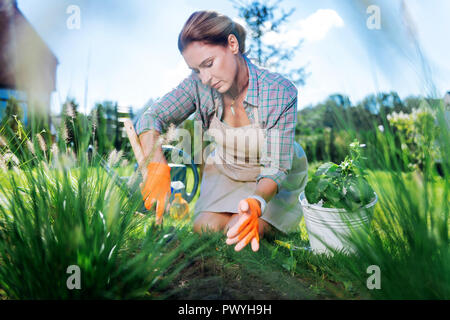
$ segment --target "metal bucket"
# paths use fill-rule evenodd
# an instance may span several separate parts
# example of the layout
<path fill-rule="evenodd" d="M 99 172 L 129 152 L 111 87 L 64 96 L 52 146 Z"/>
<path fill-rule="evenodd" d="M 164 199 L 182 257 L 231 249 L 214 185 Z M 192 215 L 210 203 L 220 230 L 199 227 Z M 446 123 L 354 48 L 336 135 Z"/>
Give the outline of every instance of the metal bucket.
<path fill-rule="evenodd" d="M 302 207 L 310 243 L 313 252 L 320 253 L 331 254 L 330 248 L 342 251 L 346 253 L 354 253 L 355 249 L 348 240 L 348 237 L 352 231 L 364 234 L 370 224 L 373 214 L 374 207 L 378 199 L 376 193 L 374 199 L 367 205 L 354 212 L 348 212 L 344 209 L 326 208 L 308 203 L 304 191 L 299 196 L 299 201 Z"/>

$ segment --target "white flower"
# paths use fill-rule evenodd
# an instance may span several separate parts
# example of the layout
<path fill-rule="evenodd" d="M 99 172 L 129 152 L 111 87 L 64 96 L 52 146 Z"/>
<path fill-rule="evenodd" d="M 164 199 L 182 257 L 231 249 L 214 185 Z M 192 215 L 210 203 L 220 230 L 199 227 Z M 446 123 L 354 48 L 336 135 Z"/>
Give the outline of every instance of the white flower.
<path fill-rule="evenodd" d="M 63 138 L 68 145 L 69 142 L 69 134 L 67 126 L 64 123 L 63 132 Z"/>
<path fill-rule="evenodd" d="M 56 143 L 53 143 L 51 147 L 50 151 L 53 157 L 57 157 L 59 153 L 58 147 Z"/>
<path fill-rule="evenodd" d="M 44 139 L 40 133 L 37 133 L 36 136 L 38 140 L 39 145 L 42 151 L 45 153 L 45 152 L 47 148 L 46 143 Z"/>
<path fill-rule="evenodd" d="M 75 119 L 75 114 L 73 106 L 71 102 L 67 103 L 67 105 L 66 114 L 73 119 L 74 117 Z"/>
<path fill-rule="evenodd" d="M 166 143 L 168 143 L 175 140 L 177 136 L 177 130 L 174 124 L 172 123 L 171 123 L 166 133 L 165 138 Z"/>
<path fill-rule="evenodd" d="M 384 126 L 383 125 L 379 125 L 378 128 L 380 131 L 380 132 L 384 132 Z M 389 116 L 388 114 L 388 118 L 389 120 Z"/>
<path fill-rule="evenodd" d="M 6 152 L 3 158 L 6 163 L 11 162 L 12 162 L 14 166 L 18 166 L 20 162 L 19 163 L 19 159 L 16 156 L 16 155 L 10 152 Z"/>
<path fill-rule="evenodd" d="M 4 147 L 8 145 L 7 144 L 5 138 L 2 136 L 0 136 L 0 147 Z"/>
<path fill-rule="evenodd" d="M 121 167 L 126 167 L 130 164 L 129 163 L 127 159 L 123 159 L 121 163 Z"/>
<path fill-rule="evenodd" d="M 108 157 L 108 165 L 111 167 L 113 167 L 117 165 L 121 159 L 123 155 L 123 150 L 120 150 L 118 153 L 116 149 L 113 149 L 110 153 Z"/>
<path fill-rule="evenodd" d="M 6 162 L 4 159 L 2 154 L 0 154 L 0 170 L 7 171 L 7 167 Z"/>
<path fill-rule="evenodd" d="M 33 155 L 36 155 L 33 143 L 29 140 L 27 140 L 26 143 L 28 148 Z"/>
<path fill-rule="evenodd" d="M 141 171 L 137 170 L 136 171 L 135 170 L 129 179 L 127 183 L 127 186 L 131 188 L 136 182 L 139 177 L 140 172 Z"/>

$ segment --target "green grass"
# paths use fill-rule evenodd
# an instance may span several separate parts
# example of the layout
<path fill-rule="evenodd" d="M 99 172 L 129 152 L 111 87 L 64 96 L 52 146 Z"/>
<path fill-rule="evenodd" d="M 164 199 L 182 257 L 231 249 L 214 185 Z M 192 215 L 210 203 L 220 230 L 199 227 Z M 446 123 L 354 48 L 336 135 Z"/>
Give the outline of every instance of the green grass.
<path fill-rule="evenodd" d="M 125 266 L 116 271 L 111 264 L 109 271 L 93 267 L 99 263 L 109 265 L 105 256 L 99 255 L 101 243 L 98 238 L 105 240 L 100 219 L 94 219 L 99 199 L 105 197 L 107 190 L 114 191 L 109 199 L 116 197 L 121 198 L 119 189 L 114 186 L 102 168 L 96 167 L 86 171 L 75 169 L 73 174 L 91 185 L 108 185 L 108 188 L 90 191 L 88 196 L 97 201 L 87 201 L 94 204 L 83 209 L 93 219 L 87 222 L 92 228 L 86 228 L 77 236 L 68 230 L 68 225 L 83 225 L 83 217 L 75 214 L 75 221 L 62 221 L 55 233 L 68 241 L 51 249 L 41 243 L 33 243 L 31 236 L 35 229 L 18 229 L 31 238 L 27 239 L 32 245 L 19 254 L 5 247 L 12 242 L 3 243 L 3 249 L 16 256 L 10 267 L 3 269 L 3 288 L 7 287 L 5 298 L 81 298 L 64 288 L 58 291 L 53 288 L 64 284 L 53 281 L 51 274 L 62 274 L 60 282 L 66 278 L 63 266 L 80 263 L 88 270 L 90 282 L 83 284 L 94 289 L 83 298 L 101 297 L 106 298 L 133 298 L 210 299 L 369 299 L 372 293 L 362 286 L 368 275 L 364 273 L 367 266 L 362 264 L 357 266 L 359 273 L 353 274 L 344 268 L 347 257 L 338 254 L 333 257 L 318 255 L 306 250 L 292 250 L 278 244 L 274 240 L 280 240 L 300 248 L 308 246 L 308 237 L 303 218 L 297 233 L 261 239 L 261 250 L 255 253 L 248 248 L 239 253 L 225 243 L 225 236 L 220 234 L 203 235 L 194 246 L 192 239 L 198 236 L 192 232 L 191 220 L 175 221 L 167 215 L 162 229 L 157 232 L 153 224 L 152 215 L 148 215 L 141 222 L 130 223 L 129 238 L 130 244 L 123 247 L 125 252 L 145 250 L 138 243 L 147 241 L 156 252 L 169 255 L 164 267 L 173 270 L 172 264 L 178 266 L 178 272 L 171 275 L 163 286 L 151 292 L 149 282 L 137 291 L 108 290 L 106 295 L 103 278 L 114 270 L 118 280 L 143 261 L 137 259 L 134 266 Z M 40 256 L 50 253 L 48 273 L 41 278 L 43 283 L 33 289 L 33 285 L 13 291 L 14 284 L 21 283 L 14 275 L 13 267 L 27 263 L 27 281 L 33 282 L 32 275 L 46 265 L 43 260 L 29 261 L 26 257 Z M 390 181 L 391 172 L 387 171 L 369 171 L 369 181 L 381 196 L 380 185 L 389 193 L 396 187 Z M 14 181 L 33 181 L 40 168 L 32 170 L 33 174 L 19 177 L 12 170 L 10 180 L 2 176 L 3 193 L 10 189 Z M 412 172 L 401 175 L 405 185 L 415 188 L 420 181 L 420 175 Z M 175 233 L 177 239 L 171 248 L 156 245 L 165 234 Z M 105 199 L 102 205 L 105 219 L 115 221 L 118 208 L 110 209 Z M 36 218 L 44 219 L 39 222 L 46 226 L 53 213 L 35 208 L 39 214 Z M 433 189 L 438 197 L 444 193 L 444 179 L 436 178 Z M 59 194 L 56 187 L 51 193 L 60 205 L 61 197 L 67 199 L 69 192 L 63 189 Z M 374 213 L 375 220 L 385 220 L 383 207 L 377 204 Z M 131 165 L 125 168 L 114 169 L 122 176 L 130 176 L 135 168 Z M 70 186 L 69 172 L 60 177 L 63 186 Z M 201 254 L 193 249 L 201 242 L 208 242 Z M 75 263 L 67 249 L 76 247 L 78 252 Z M 32 206 L 16 215 L 23 220 L 25 215 L 33 211 Z M 79 208 L 71 207 L 66 209 L 67 214 L 81 212 Z M 114 264 L 120 264 L 127 260 L 126 255 L 114 260 Z M 309 175 L 313 174 L 319 163 L 309 165 Z M 80 205 L 75 192 L 71 199 L 72 203 Z M 199 192 L 190 205 L 192 212 Z M 188 174 L 188 183 L 192 183 L 193 177 Z M 73 238 L 79 239 L 79 243 L 71 243 Z M 12 220 L 10 226 L 19 227 Z M 113 246 L 110 242 L 107 246 L 110 251 Z M 13 242 L 24 241 L 19 237 Z M 113 227 L 116 223 L 110 222 L 109 226 Z M 163 275 L 152 275 L 154 279 Z M 126 237 L 118 231 L 119 237 Z M 373 228 L 380 227 L 374 222 Z M 24 196 L 16 193 L 15 197 Z M 35 200 L 40 199 L 35 193 Z"/>

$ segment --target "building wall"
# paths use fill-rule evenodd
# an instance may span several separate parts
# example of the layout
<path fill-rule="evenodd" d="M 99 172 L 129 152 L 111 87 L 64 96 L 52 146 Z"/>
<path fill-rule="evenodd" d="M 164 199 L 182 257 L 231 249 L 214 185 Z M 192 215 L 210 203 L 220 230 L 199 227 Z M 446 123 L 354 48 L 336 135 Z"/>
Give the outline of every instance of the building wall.
<path fill-rule="evenodd" d="M 0 0 L 0 96 L 0 117 L 6 105 L 5 98 L 7 99 L 8 95 L 17 96 L 24 106 L 27 112 L 28 118 L 31 112 L 37 112 L 42 115 L 50 115 L 50 100 L 51 94 L 56 88 L 56 71 L 58 60 L 45 43 L 17 7 L 16 1 L 12 0 Z"/>

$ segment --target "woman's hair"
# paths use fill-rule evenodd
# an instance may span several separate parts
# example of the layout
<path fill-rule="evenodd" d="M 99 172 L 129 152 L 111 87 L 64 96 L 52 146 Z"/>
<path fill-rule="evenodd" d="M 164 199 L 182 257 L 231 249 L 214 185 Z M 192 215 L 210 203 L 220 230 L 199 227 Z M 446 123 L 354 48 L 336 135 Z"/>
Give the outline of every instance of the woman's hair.
<path fill-rule="evenodd" d="M 221 14 L 215 11 L 195 11 L 188 19 L 185 23 L 178 37 L 178 48 L 181 54 L 187 46 L 192 42 L 199 41 L 207 44 L 227 46 L 228 44 L 228 37 L 231 33 L 235 35 L 239 44 L 239 50 L 242 54 L 246 54 L 245 47 L 246 31 L 240 24 L 235 22 L 227 16 Z"/>

